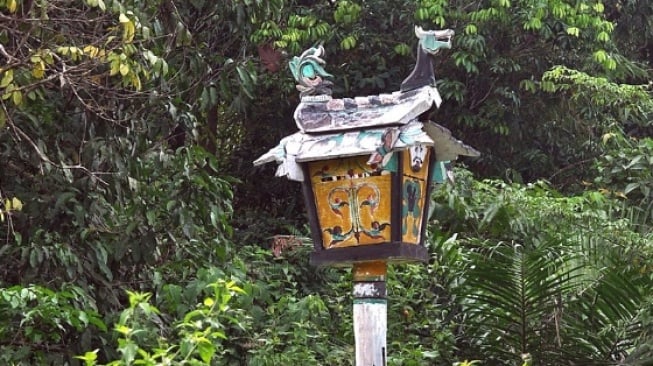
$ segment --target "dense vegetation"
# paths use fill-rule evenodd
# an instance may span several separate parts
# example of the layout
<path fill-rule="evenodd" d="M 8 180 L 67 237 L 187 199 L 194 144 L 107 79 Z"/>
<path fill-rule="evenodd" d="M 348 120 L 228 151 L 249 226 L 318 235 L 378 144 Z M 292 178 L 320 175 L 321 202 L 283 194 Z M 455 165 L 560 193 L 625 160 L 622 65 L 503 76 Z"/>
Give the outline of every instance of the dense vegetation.
<path fill-rule="evenodd" d="M 646 0 L 365 0 L 228 0 L 222 1 L 0 0 L 0 361 L 4 364 L 79 364 L 350 365 L 354 361 L 349 271 L 311 268 L 308 263 L 310 244 L 298 185 L 272 177 L 275 167 L 253 168 L 250 162 L 296 129 L 291 115 L 299 99 L 286 65 L 289 57 L 322 42 L 339 97 L 395 91 L 414 65 L 414 27 L 455 29 L 454 48 L 439 55 L 436 71 L 444 105 L 430 117 L 482 152 L 479 159 L 463 161 L 456 169 L 457 182 L 434 193 L 429 233 L 430 263 L 392 267 L 389 274 L 389 365 L 443 365 L 479 363 L 490 365 L 653 365 L 653 99 L 652 94 L 653 4 Z"/>

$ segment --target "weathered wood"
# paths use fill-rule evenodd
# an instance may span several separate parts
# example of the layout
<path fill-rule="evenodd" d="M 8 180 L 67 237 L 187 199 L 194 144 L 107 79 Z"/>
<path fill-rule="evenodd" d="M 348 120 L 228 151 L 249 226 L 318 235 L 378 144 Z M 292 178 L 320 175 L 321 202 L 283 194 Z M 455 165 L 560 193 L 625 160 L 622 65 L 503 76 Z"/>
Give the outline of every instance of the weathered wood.
<path fill-rule="evenodd" d="M 386 300 L 379 300 L 365 299 L 363 300 L 354 301 L 353 309 L 354 329 L 356 347 L 356 366 L 386 366 L 386 346 L 387 312 L 387 307 Z"/>
<path fill-rule="evenodd" d="M 325 98 L 303 98 L 293 115 L 300 131 L 311 134 L 320 133 L 331 133 L 335 131 L 343 131 L 347 130 L 406 124 L 414 120 L 423 113 L 429 110 L 434 106 L 439 107 L 442 101 L 438 91 L 434 86 L 427 86 L 406 92 L 395 92 L 391 94 L 386 94 L 339 99 Z"/>
<path fill-rule="evenodd" d="M 287 176 L 290 180 L 302 181 L 306 179 L 299 164 L 306 162 L 323 161 L 333 159 L 373 154 L 381 148 L 384 142 L 382 137 L 389 127 L 381 127 L 379 128 L 368 128 L 360 130 L 313 135 L 299 132 L 282 139 L 279 145 L 257 159 L 253 165 L 259 165 L 270 162 L 275 161 L 279 164 L 276 174 L 278 176 Z M 413 121 L 399 127 L 399 135 L 391 150 L 395 152 L 409 149 L 417 145 L 432 146 L 435 150 L 435 161 L 455 161 L 459 155 L 466 156 L 480 156 L 478 151 L 453 137 L 447 128 L 431 122 L 424 123 L 417 121 Z"/>
<path fill-rule="evenodd" d="M 309 222 L 312 239 L 315 251 L 321 251 L 323 248 L 323 244 L 320 225 L 317 215 L 317 209 L 315 205 L 315 199 L 312 187 L 310 181 L 304 181 L 302 184 L 302 190 L 304 198 L 304 201 L 307 207 L 307 214 Z M 308 167 L 305 163 L 303 166 L 303 174 L 308 176 Z"/>
<path fill-rule="evenodd" d="M 353 308 L 353 313 L 356 359 L 356 366 L 385 366 L 387 357 L 386 344 L 387 320 L 387 299 L 386 282 L 387 264 L 381 261 L 373 262 L 357 263 L 353 268 L 354 285 L 353 290 L 354 301 Z"/>
<path fill-rule="evenodd" d="M 336 266 L 347 267 L 359 262 L 378 260 L 383 260 L 393 264 L 413 262 L 428 262 L 428 251 L 425 247 L 421 245 L 401 243 L 383 243 L 381 244 L 336 248 L 328 250 L 321 250 L 311 253 L 310 259 L 310 263 L 315 266 Z"/>

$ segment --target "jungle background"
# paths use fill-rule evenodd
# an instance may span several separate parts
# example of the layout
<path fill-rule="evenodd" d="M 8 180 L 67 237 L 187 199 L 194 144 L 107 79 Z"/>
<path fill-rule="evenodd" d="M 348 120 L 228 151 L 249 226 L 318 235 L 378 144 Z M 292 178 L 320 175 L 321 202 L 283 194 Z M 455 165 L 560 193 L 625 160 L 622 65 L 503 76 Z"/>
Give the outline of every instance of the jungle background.
<path fill-rule="evenodd" d="M 455 29 L 453 48 L 438 54 L 435 70 L 444 104 L 430 116 L 483 154 L 456 162 L 456 182 L 433 193 L 427 245 L 431 256 L 428 264 L 393 266 L 389 272 L 388 365 L 653 365 L 653 83 L 653 3 L 647 0 L 186 0 L 0 0 L 0 363 L 10 365 L 167 365 L 353 365 L 351 277 L 347 269 L 314 269 L 307 263 L 311 247 L 299 185 L 274 177 L 275 166 L 253 167 L 251 162 L 297 128 L 291 116 L 299 98 L 286 63 L 308 47 L 323 43 L 336 98 L 396 91 L 415 63 L 414 26 Z"/>

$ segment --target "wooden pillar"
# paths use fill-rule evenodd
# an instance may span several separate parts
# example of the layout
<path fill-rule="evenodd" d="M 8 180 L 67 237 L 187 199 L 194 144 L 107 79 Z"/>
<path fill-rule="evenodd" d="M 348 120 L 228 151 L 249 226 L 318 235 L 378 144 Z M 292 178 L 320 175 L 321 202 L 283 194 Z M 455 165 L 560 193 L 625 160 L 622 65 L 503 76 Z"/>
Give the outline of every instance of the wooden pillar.
<path fill-rule="evenodd" d="M 387 315 L 386 285 L 387 263 L 383 261 L 357 263 L 353 267 L 353 279 L 354 283 L 353 292 L 354 297 L 353 312 L 356 358 L 355 366 L 386 366 L 386 360 L 387 356 L 386 347 Z"/>

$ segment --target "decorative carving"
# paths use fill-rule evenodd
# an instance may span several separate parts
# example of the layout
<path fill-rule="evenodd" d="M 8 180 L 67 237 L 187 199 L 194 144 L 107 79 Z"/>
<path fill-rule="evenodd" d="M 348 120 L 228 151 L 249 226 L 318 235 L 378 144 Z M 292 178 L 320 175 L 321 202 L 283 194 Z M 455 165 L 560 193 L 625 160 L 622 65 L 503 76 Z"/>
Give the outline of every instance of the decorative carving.
<path fill-rule="evenodd" d="M 365 164 L 366 156 L 359 156 L 354 158 L 337 159 L 321 162 L 316 162 L 309 165 L 309 174 L 312 184 L 315 188 L 315 203 L 321 228 L 324 248 L 329 249 L 372 244 L 390 240 L 391 202 L 389 191 L 392 179 L 390 174 L 384 175 L 379 171 Z"/>
<path fill-rule="evenodd" d="M 255 165 L 276 161 L 279 165 L 276 176 L 286 176 L 292 180 L 303 182 L 315 251 L 311 256 L 311 262 L 317 265 L 350 265 L 376 261 L 397 263 L 428 259 L 428 254 L 423 244 L 429 209 L 429 193 L 433 187 L 452 179 L 451 162 L 461 156 L 478 156 L 479 152 L 453 137 L 449 130 L 424 118 L 429 111 L 440 106 L 442 100 L 436 86 L 432 56 L 441 50 L 450 48 L 454 33 L 451 29 L 427 31 L 415 26 L 415 34 L 418 38 L 417 61 L 414 70 L 403 82 L 399 91 L 374 95 L 332 98 L 330 75 L 324 70 L 323 46 L 314 47 L 293 58 L 289 65 L 302 98 L 293 116 L 300 131 L 282 139 L 279 145 L 257 159 Z"/>
<path fill-rule="evenodd" d="M 333 77 L 324 70 L 323 66 L 326 62 L 321 58 L 324 54 L 324 48 L 321 46 L 309 48 L 298 57 L 296 55 L 289 63 L 290 69 L 295 79 L 299 84 L 296 86 L 302 98 L 308 96 L 316 96 L 320 95 L 331 96 L 331 90 L 332 82 L 323 78 Z"/>
<path fill-rule="evenodd" d="M 422 213 L 421 204 L 419 204 L 423 201 L 422 194 L 422 190 L 420 186 L 420 182 L 416 179 L 404 180 L 404 189 L 402 199 L 402 217 L 403 221 L 402 230 L 402 234 L 406 235 L 408 231 L 409 222 L 408 218 L 412 218 L 411 233 L 413 237 L 418 237 L 420 232 L 419 227 Z"/>
<path fill-rule="evenodd" d="M 382 232 L 386 229 L 390 227 L 390 223 L 386 222 L 382 223 L 374 219 L 374 213 L 381 198 L 381 193 L 379 188 L 375 184 L 366 182 L 362 183 L 354 183 L 351 179 L 350 182 L 338 187 L 332 189 L 327 196 L 327 201 L 332 213 L 338 216 L 351 225 L 351 229 L 344 233 L 341 225 L 336 225 L 332 227 L 327 227 L 323 231 L 329 233 L 331 237 L 328 247 L 331 248 L 342 242 L 354 237 L 356 241 L 355 245 L 361 244 L 361 234 L 364 234 L 371 239 L 386 239 L 389 235 Z M 361 210 L 364 206 L 369 208 L 369 215 L 372 220 L 367 228 L 361 217 Z M 348 217 L 344 217 L 341 209 L 345 206 L 349 206 Z M 361 196 L 364 191 L 367 198 L 361 200 Z M 346 200 L 339 197 L 340 196 L 346 197 Z"/>
<path fill-rule="evenodd" d="M 421 241 L 421 231 L 424 215 L 424 209 L 427 203 L 426 198 L 428 193 L 430 162 L 434 160 L 433 150 L 429 148 L 420 148 L 422 144 L 417 144 L 408 149 L 407 153 L 403 153 L 403 170 L 401 200 L 401 213 L 402 221 L 401 228 L 402 242 L 417 244 Z"/>
<path fill-rule="evenodd" d="M 450 29 L 440 30 L 434 30 L 424 31 L 420 26 L 415 26 L 415 33 L 419 40 L 417 48 L 417 59 L 415 67 L 411 74 L 401 83 L 401 91 L 405 92 L 425 86 L 435 86 L 436 81 L 434 71 L 433 58 L 432 56 L 438 53 L 441 48 L 451 49 L 451 40 L 454 35 L 454 31 Z"/>
<path fill-rule="evenodd" d="M 392 150 L 395 146 L 400 134 L 400 130 L 397 128 L 387 128 L 382 135 L 381 138 L 382 143 L 370 157 L 367 162 L 368 165 L 373 166 L 379 165 L 382 168 L 386 168 L 391 171 L 396 171 L 396 166 L 392 166 L 390 163 L 393 156 Z"/>

